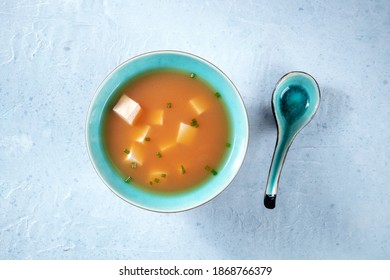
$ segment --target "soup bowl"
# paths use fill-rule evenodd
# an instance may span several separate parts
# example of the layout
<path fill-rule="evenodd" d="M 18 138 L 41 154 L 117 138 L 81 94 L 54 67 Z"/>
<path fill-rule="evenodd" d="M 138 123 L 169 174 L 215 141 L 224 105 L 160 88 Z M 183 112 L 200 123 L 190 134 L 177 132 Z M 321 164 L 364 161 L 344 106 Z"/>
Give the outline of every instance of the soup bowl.
<path fill-rule="evenodd" d="M 86 126 L 86 141 L 89 156 L 96 171 L 103 181 L 117 196 L 134 205 L 148 210 L 160 212 L 175 212 L 187 210 L 201 205 L 211 200 L 223 191 L 231 182 L 238 172 L 243 162 L 247 149 L 249 134 L 248 119 L 245 107 L 239 92 L 227 76 L 218 68 L 206 60 L 192 54 L 176 51 L 156 51 L 143 54 L 130 59 L 115 68 L 104 80 L 98 88 L 92 101 L 88 112 Z M 231 145 L 224 160 L 219 168 L 218 174 L 187 191 L 163 194 L 144 190 L 131 182 L 125 182 L 122 176 L 112 164 L 105 148 L 103 135 L 104 113 L 119 89 L 130 80 L 146 72 L 160 69 L 172 69 L 194 73 L 208 83 L 217 91 L 221 93 L 229 119 L 231 132 Z"/>

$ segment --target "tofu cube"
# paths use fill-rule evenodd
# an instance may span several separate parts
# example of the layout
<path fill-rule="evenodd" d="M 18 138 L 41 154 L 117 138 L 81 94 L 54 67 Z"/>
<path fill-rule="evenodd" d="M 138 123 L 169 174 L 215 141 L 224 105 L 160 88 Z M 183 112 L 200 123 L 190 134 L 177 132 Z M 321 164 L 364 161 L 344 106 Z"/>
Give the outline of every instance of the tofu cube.
<path fill-rule="evenodd" d="M 124 120 L 130 125 L 132 125 L 139 114 L 141 109 L 140 105 L 126 95 L 122 95 L 121 97 L 115 106 L 114 105 L 113 111 L 118 114 L 118 116 L 122 118 Z"/>
<path fill-rule="evenodd" d="M 163 125 L 164 111 L 160 109 L 158 110 L 154 110 L 150 112 L 149 117 L 149 124 L 154 125 Z"/>
<path fill-rule="evenodd" d="M 192 99 L 189 102 L 194 111 L 199 115 L 201 114 L 208 109 L 209 104 L 201 97 L 196 97 Z"/>
<path fill-rule="evenodd" d="M 145 137 L 148 135 L 150 128 L 150 126 L 148 125 L 139 125 L 132 128 L 132 134 L 134 138 L 133 139 L 138 142 L 142 142 L 141 143 L 145 141 Z"/>
<path fill-rule="evenodd" d="M 129 161 L 130 163 L 135 162 L 140 165 L 142 165 L 144 161 L 143 145 L 137 142 L 134 142 L 130 149 L 130 153 L 126 156 L 126 161 Z"/>
<path fill-rule="evenodd" d="M 176 141 L 179 143 L 189 145 L 187 144 L 191 144 L 195 137 L 197 132 L 197 128 L 193 127 L 193 126 L 182 123 L 180 123 L 179 129 Z"/>

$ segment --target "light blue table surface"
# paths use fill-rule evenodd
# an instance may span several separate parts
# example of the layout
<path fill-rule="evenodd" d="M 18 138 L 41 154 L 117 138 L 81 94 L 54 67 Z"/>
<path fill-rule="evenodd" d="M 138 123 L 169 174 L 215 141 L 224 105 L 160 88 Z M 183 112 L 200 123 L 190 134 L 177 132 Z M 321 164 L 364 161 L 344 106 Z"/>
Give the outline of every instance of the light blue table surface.
<path fill-rule="evenodd" d="M 389 169 L 390 147 L 390 1 L 88 1 L 11 1 L 0 2 L 0 259 L 390 259 L 390 182 Z M 250 121 L 250 142 L 245 162 L 232 184 L 214 200 L 194 210 L 175 214 L 159 214 L 139 209 L 119 199 L 103 184 L 90 163 L 85 144 L 85 124 L 87 109 L 98 85 L 113 68 L 134 55 L 160 49 L 182 50 L 196 54 L 219 66 L 234 82 L 244 99 Z M 317 79 L 322 93 L 322 103 L 314 119 L 297 137 L 288 154 L 282 174 L 276 210 L 265 209 L 262 201 L 276 137 L 276 130 L 271 109 L 271 93 L 278 79 L 287 72 L 293 70 L 307 71 Z"/>

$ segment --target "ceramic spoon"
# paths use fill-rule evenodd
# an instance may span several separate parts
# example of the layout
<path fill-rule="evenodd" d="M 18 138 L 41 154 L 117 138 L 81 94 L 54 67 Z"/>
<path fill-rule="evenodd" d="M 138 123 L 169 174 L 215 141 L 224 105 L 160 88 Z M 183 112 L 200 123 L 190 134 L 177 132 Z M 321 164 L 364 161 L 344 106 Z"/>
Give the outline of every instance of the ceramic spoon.
<path fill-rule="evenodd" d="M 278 133 L 276 145 L 269 173 L 264 199 L 265 208 L 274 209 L 278 190 L 278 184 L 282 167 L 289 148 L 298 132 L 311 121 L 319 106 L 320 100 L 320 91 L 317 83 L 313 77 L 306 73 L 302 72 L 290 72 L 283 76 L 278 82 L 274 90 L 272 98 L 272 105 L 273 111 L 277 124 Z"/>

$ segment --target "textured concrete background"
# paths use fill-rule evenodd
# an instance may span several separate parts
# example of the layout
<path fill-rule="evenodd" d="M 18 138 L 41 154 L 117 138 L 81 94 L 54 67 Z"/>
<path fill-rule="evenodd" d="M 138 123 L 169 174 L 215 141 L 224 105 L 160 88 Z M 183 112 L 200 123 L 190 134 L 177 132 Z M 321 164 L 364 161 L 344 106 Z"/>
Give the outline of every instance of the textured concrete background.
<path fill-rule="evenodd" d="M 390 1 L 245 1 L 179 1 L 51 1 L 10 1 L 0 2 L 0 259 L 259 259 L 390 259 L 390 245 L 389 112 L 390 100 Z M 187 51 L 201 56 L 218 65 L 235 83 L 242 95 L 248 111 L 250 126 L 250 143 L 247 157 L 237 177 L 227 190 L 211 202 L 197 209 L 177 214 L 158 214 L 136 208 L 117 198 L 100 180 L 89 161 L 85 144 L 85 120 L 88 107 L 98 85 L 115 66 L 133 56 L 144 52 L 160 49 L 173 49 Z M 276 137 L 276 131 L 270 105 L 271 92 L 279 77 L 292 69 L 310 72 L 319 82 L 322 92 L 322 103 L 316 116 L 297 138 L 288 155 L 281 178 L 277 208 L 272 211 L 263 208 L 262 200 Z"/>

